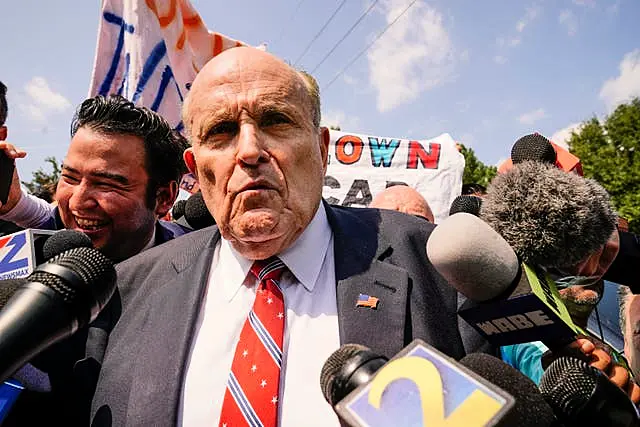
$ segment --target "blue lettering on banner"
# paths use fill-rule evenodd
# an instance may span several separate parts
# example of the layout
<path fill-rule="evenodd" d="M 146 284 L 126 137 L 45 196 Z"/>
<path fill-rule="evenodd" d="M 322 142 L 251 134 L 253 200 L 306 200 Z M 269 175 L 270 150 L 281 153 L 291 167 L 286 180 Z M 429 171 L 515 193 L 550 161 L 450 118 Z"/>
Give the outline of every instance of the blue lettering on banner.
<path fill-rule="evenodd" d="M 167 51 L 164 40 L 162 40 L 153 48 L 143 67 L 135 92 L 132 98 L 132 102 L 136 102 L 145 88 L 149 80 L 159 63 L 165 55 Z"/>
<path fill-rule="evenodd" d="M 391 139 L 388 141 L 384 138 L 379 139 L 374 137 L 368 137 L 371 154 L 371 162 L 374 167 L 379 167 L 381 163 L 383 167 L 390 167 L 394 155 L 400 143 L 400 139 Z"/>
<path fill-rule="evenodd" d="M 124 44 L 125 32 L 134 33 L 134 27 L 124 22 L 123 18 L 119 17 L 114 14 L 106 11 L 103 15 L 106 22 L 120 26 L 120 30 L 116 47 L 110 67 L 99 89 L 99 94 L 104 96 L 108 95 L 115 76 Z"/>
<path fill-rule="evenodd" d="M 121 85 L 118 91 L 118 95 L 122 96 L 126 96 L 127 93 L 128 95 L 128 86 L 130 62 L 130 54 L 126 52 L 125 59 L 125 70 L 123 75 L 124 75 Z M 124 92 L 125 95 L 123 95 L 123 90 Z"/>
<path fill-rule="evenodd" d="M 176 82 L 171 68 L 168 64 L 164 69 L 159 87 L 158 92 L 154 101 L 151 106 L 152 111 L 157 111 L 161 102 L 163 98 L 167 87 L 172 78 L 173 78 L 180 101 L 182 102 L 183 98 L 177 83 Z"/>

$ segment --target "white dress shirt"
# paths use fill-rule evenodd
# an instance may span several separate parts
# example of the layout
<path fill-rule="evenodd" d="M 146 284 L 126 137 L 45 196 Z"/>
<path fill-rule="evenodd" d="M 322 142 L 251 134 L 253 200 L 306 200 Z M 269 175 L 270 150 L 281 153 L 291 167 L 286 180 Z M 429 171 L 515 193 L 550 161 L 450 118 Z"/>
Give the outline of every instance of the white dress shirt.
<path fill-rule="evenodd" d="M 340 346 L 337 313 L 333 236 L 324 207 L 321 203 L 313 220 L 293 245 L 278 256 L 288 268 L 279 282 L 283 291 L 286 313 L 283 359 L 280 383 L 279 425 L 283 427 L 316 426 L 328 427 L 339 426 L 337 417 L 322 395 L 319 381 L 321 369 L 328 356 Z M 249 272 L 252 262 L 244 258 L 222 238 L 215 250 L 204 301 L 199 315 L 188 361 L 179 411 L 178 424 L 187 427 L 216 427 L 218 423 L 237 340 L 254 301 L 257 281 Z"/>

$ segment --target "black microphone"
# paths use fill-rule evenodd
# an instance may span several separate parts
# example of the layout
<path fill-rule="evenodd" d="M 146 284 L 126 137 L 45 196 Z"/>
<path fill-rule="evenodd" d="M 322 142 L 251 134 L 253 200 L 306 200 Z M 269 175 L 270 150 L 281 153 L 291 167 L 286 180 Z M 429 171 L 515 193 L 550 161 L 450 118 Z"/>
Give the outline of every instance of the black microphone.
<path fill-rule="evenodd" d="M 180 200 L 176 202 L 175 203 L 172 208 L 172 214 L 173 220 L 177 220 L 184 216 L 185 212 L 185 208 L 186 200 Z"/>
<path fill-rule="evenodd" d="M 190 227 L 197 230 L 211 226 L 216 224 L 215 220 L 208 210 L 200 191 L 199 193 L 194 194 L 188 198 L 185 205 L 184 218 Z"/>
<path fill-rule="evenodd" d="M 392 425 L 400 427 L 405 426 L 438 424 L 476 426 L 494 425 L 501 426 L 513 425 L 514 420 L 522 421 L 521 426 L 553 425 L 554 416 L 533 384 L 533 389 L 539 398 L 529 397 L 520 404 L 514 401 L 513 395 L 490 380 L 441 353 L 421 340 L 415 340 L 390 360 L 361 345 L 345 344 L 329 357 L 322 368 L 320 382 L 325 399 L 331 404 L 343 425 L 378 427 Z M 526 387 L 513 394 L 518 397 L 527 395 L 531 390 L 530 381 L 515 371 Z M 502 371 L 494 369 L 493 374 L 501 375 Z M 517 383 L 512 387 L 517 390 L 521 384 Z M 513 369 L 498 361 L 508 369 Z"/>
<path fill-rule="evenodd" d="M 533 161 L 555 165 L 557 158 L 557 154 L 551 142 L 545 137 L 537 133 L 533 133 L 522 137 L 515 142 L 511 150 L 511 160 L 514 165 L 526 161 Z"/>
<path fill-rule="evenodd" d="M 621 389 L 614 384 L 599 370 L 578 359 L 567 357 L 562 357 L 551 363 L 544 373 L 541 380 L 540 389 L 547 402 L 553 409 L 558 419 L 568 426 L 599 425 L 614 427 L 640 427 L 640 421 L 634 404 Z"/>
<path fill-rule="evenodd" d="M 39 266 L 27 279 L 27 283 L 20 287 L 0 312 L 0 381 L 4 381 L 19 368 L 39 353 L 53 344 L 70 335 L 96 318 L 99 312 L 112 296 L 116 286 L 116 272 L 111 261 L 96 249 L 82 247 L 69 250 L 55 257 L 48 262 Z"/>
<path fill-rule="evenodd" d="M 479 216 L 482 204 L 482 198 L 472 195 L 458 195 L 453 201 L 450 207 L 449 215 L 452 215 L 456 213 L 463 212 L 471 214 L 475 216 Z"/>
<path fill-rule="evenodd" d="M 47 239 L 44 243 L 42 250 L 43 262 L 49 260 L 62 253 L 70 249 L 82 247 L 92 248 L 93 244 L 90 238 L 86 234 L 76 230 L 66 229 L 57 232 Z"/>
<path fill-rule="evenodd" d="M 519 371 L 493 356 L 480 353 L 472 353 L 460 360 L 460 364 L 464 366 L 512 395 L 515 399 L 515 407 L 501 420 L 499 425 L 513 426 L 538 425 L 533 422 L 543 425 L 557 425 L 557 421 L 553 411 L 540 392 L 537 385 Z"/>

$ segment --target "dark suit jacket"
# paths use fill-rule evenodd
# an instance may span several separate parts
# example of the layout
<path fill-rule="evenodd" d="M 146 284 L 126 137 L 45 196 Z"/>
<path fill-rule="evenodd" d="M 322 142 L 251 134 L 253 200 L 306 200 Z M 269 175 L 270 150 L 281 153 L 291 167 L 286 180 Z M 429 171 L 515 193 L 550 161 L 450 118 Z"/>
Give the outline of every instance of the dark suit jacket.
<path fill-rule="evenodd" d="M 199 313 L 215 247 L 221 237 L 216 228 L 212 227 L 195 232 L 143 253 L 118 265 L 119 293 L 89 333 L 87 358 L 76 364 L 77 372 L 92 366 L 85 373 L 88 378 L 101 366 L 91 410 L 92 426 L 152 425 L 157 426 L 176 426 L 185 368 L 196 320 Z M 420 338 L 452 357 L 459 358 L 464 354 L 456 313 L 457 295 L 435 271 L 426 258 L 425 242 L 434 226 L 420 219 L 392 211 L 332 207 L 325 205 L 334 237 L 340 343 L 360 343 L 390 358 L 415 338 Z M 355 303 L 360 293 L 378 297 L 380 302 L 378 310 L 356 308 Z M 318 383 L 318 377 L 308 379 Z"/>
<path fill-rule="evenodd" d="M 21 393 L 2 425 L 3 427 L 49 425 L 87 426 L 91 394 L 94 389 L 99 369 L 96 360 L 79 364 L 79 369 L 74 369 L 75 362 L 85 357 L 88 334 L 100 333 L 101 328 L 107 328 L 104 321 L 101 317 L 95 322 L 94 327 L 81 329 L 73 336 L 60 342 L 36 358 L 32 363 L 48 374 L 54 391 L 50 393 L 42 393 L 25 390 Z M 154 246 L 160 245 L 192 230 L 178 224 L 157 220 Z M 55 219 L 51 226 L 55 229 L 64 229 L 57 209 Z M 108 307 L 119 306 L 119 299 L 115 297 Z M 105 314 L 111 314 L 115 310 L 105 310 Z"/>

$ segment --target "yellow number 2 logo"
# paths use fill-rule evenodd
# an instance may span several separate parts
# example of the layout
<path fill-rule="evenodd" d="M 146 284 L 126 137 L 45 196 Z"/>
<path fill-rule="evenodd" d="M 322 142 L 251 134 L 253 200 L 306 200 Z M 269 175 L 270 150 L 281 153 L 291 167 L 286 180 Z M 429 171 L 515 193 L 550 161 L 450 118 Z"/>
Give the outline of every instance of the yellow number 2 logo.
<path fill-rule="evenodd" d="M 502 408 L 500 403 L 481 390 L 475 390 L 445 419 L 442 379 L 435 365 L 425 358 L 413 356 L 392 360 L 378 372 L 371 384 L 369 395 L 369 402 L 375 409 L 380 409 L 383 391 L 393 382 L 400 379 L 408 379 L 415 383 L 419 391 L 422 413 L 422 425 L 426 427 L 478 427 L 485 426 L 497 413 Z"/>

